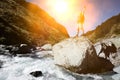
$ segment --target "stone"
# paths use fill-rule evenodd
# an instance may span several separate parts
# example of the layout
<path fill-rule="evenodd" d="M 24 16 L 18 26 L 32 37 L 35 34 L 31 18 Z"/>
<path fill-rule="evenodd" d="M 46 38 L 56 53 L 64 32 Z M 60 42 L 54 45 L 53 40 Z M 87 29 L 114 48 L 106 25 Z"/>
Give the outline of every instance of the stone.
<path fill-rule="evenodd" d="M 12 50 L 11 48 L 10 53 L 14 56 L 16 56 L 18 54 L 23 54 L 32 53 L 36 50 L 36 46 L 27 44 L 19 44 L 21 45 L 13 46 L 12 45 Z"/>
<path fill-rule="evenodd" d="M 101 44 L 100 42 L 101 48 L 101 50 L 98 55 L 99 55 L 103 52 L 105 56 L 106 59 L 110 57 L 109 56 L 112 54 L 115 54 L 117 51 L 117 49 L 115 45 L 113 44 L 115 43 L 110 42 L 104 43 L 103 41 Z"/>
<path fill-rule="evenodd" d="M 40 71 L 33 71 L 35 72 L 32 72 L 29 74 L 35 77 L 38 77 L 43 76 L 42 72 Z"/>
<path fill-rule="evenodd" d="M 96 51 L 92 43 L 92 42 L 89 41 L 86 37 L 82 36 L 81 37 L 71 38 L 69 38 L 58 43 L 53 46 L 53 52 L 55 64 L 56 64 L 65 68 L 73 72 L 82 73 L 99 73 L 109 71 L 111 71 L 113 68 L 114 67 L 110 61 L 106 59 L 98 57 L 96 53 Z"/>

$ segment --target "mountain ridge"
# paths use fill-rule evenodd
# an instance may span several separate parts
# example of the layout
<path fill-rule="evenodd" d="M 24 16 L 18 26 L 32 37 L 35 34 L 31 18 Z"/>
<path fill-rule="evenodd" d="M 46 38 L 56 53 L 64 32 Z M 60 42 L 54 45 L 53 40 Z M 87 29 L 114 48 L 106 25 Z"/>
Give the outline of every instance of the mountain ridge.
<path fill-rule="evenodd" d="M 41 45 L 48 43 L 54 44 L 54 43 L 58 42 L 63 39 L 68 38 L 69 36 L 65 27 L 56 22 L 52 17 L 47 14 L 49 13 L 47 13 L 36 5 L 25 1 L 26 0 L 1 0 L 0 3 L 0 32 L 0 43 L 7 44 L 27 43 Z M 30 11 L 33 10 L 35 9 L 38 13 Z"/>
<path fill-rule="evenodd" d="M 119 14 L 108 19 L 100 25 L 97 26 L 95 30 L 89 31 L 84 35 L 87 36 L 92 42 L 96 42 L 102 40 L 103 39 L 115 37 L 119 37 L 120 35 L 120 12 Z"/>

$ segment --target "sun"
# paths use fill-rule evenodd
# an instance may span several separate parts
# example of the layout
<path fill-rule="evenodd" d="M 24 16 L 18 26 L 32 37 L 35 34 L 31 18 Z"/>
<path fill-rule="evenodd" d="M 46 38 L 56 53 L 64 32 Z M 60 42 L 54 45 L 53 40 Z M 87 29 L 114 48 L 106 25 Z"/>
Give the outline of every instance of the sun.
<path fill-rule="evenodd" d="M 64 0 L 56 0 L 55 5 L 54 3 L 54 8 L 57 13 L 62 14 L 67 12 L 68 10 L 68 3 Z"/>
<path fill-rule="evenodd" d="M 63 22 L 63 23 L 67 22 L 72 18 L 73 18 L 74 15 L 73 14 L 75 11 L 74 7 L 75 3 L 75 0 L 49 0 L 47 3 L 49 6 L 48 10 L 49 9 L 51 13 L 49 13 L 53 16 L 54 16 L 55 19 L 59 22 Z M 72 16 L 72 17 L 71 18 L 71 16 Z"/>

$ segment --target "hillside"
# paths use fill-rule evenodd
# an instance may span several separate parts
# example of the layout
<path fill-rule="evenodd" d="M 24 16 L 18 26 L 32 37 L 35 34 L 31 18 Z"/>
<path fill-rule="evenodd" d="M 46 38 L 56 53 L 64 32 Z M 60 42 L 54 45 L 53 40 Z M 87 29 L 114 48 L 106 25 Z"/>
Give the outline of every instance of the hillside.
<path fill-rule="evenodd" d="M 13 44 L 24 43 L 42 45 L 46 43 L 50 43 L 53 44 L 68 37 L 70 37 L 69 36 L 65 28 L 54 20 L 50 15 L 36 5 L 25 1 L 26 0 L 0 0 L 0 44 Z"/>
<path fill-rule="evenodd" d="M 114 16 L 102 23 L 101 25 L 97 26 L 98 27 L 94 30 L 90 31 L 85 34 L 92 42 L 96 42 L 100 40 L 113 37 L 117 37 L 120 36 L 120 14 L 115 16 Z"/>

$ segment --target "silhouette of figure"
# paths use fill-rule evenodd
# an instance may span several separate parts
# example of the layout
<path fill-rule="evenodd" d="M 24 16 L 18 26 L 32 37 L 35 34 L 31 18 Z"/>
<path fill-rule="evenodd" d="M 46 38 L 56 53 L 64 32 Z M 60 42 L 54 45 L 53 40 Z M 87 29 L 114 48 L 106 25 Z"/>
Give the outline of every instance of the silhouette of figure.
<path fill-rule="evenodd" d="M 98 56 L 103 52 L 105 55 L 106 60 L 108 57 L 109 59 L 109 55 L 117 52 L 117 49 L 115 45 L 111 42 L 111 45 L 106 45 L 105 43 L 101 43 L 102 48 L 101 49 L 101 50 L 98 55 Z"/>
<path fill-rule="evenodd" d="M 79 34 L 79 32 L 81 29 L 84 35 L 84 30 L 83 26 L 85 19 L 84 13 L 85 9 L 85 8 L 84 6 L 84 10 L 80 12 L 80 15 L 78 17 L 78 22 L 77 20 L 78 25 L 77 34 L 76 36 L 80 35 Z"/>

